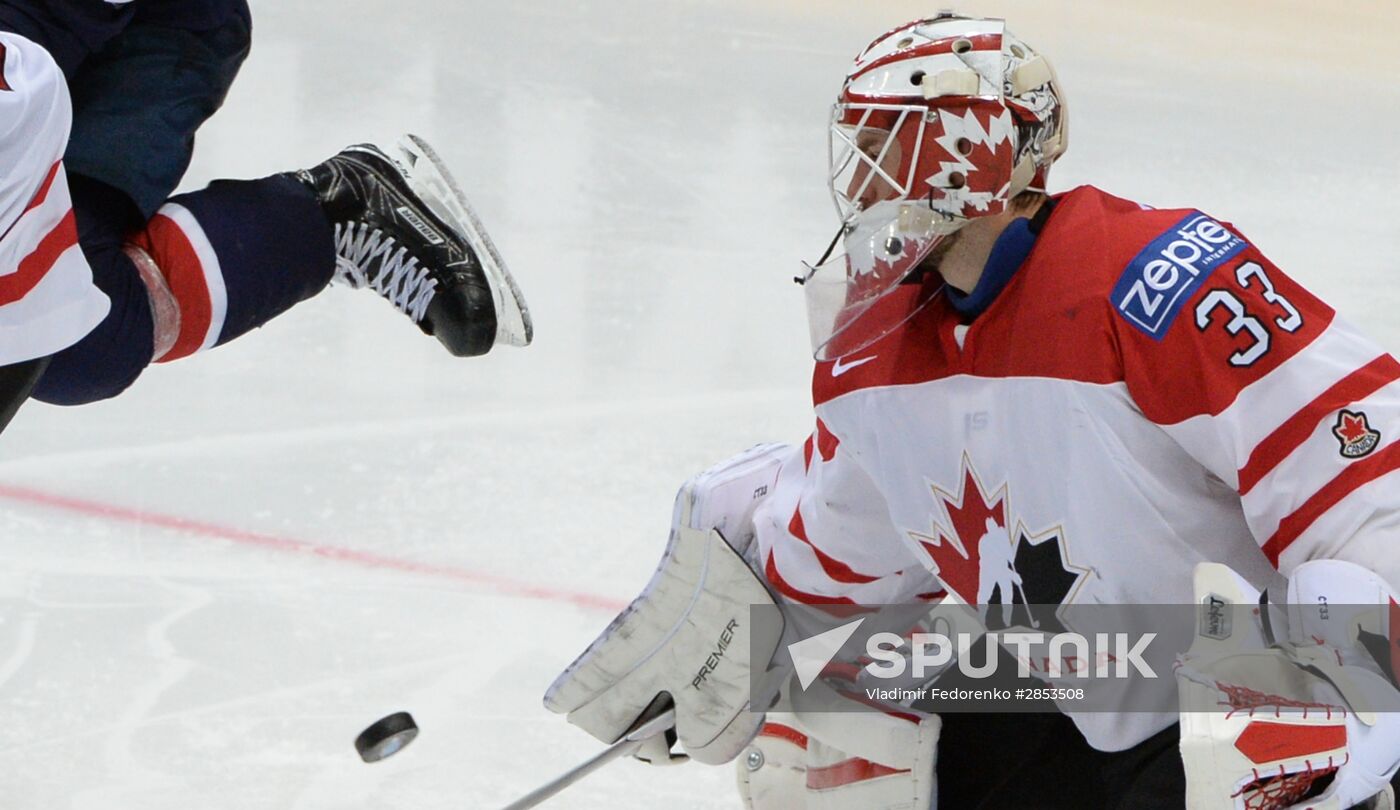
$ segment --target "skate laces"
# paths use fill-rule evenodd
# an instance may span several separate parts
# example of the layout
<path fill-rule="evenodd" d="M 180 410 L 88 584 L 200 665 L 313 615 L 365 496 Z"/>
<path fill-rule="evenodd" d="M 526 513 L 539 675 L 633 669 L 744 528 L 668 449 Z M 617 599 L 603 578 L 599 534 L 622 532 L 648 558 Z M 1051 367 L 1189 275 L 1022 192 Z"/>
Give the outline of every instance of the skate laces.
<path fill-rule="evenodd" d="M 425 267 L 390 235 L 363 222 L 335 224 L 336 270 L 335 280 L 354 288 L 369 287 L 386 299 L 396 308 L 417 322 L 421 322 L 436 291 L 429 269 Z"/>

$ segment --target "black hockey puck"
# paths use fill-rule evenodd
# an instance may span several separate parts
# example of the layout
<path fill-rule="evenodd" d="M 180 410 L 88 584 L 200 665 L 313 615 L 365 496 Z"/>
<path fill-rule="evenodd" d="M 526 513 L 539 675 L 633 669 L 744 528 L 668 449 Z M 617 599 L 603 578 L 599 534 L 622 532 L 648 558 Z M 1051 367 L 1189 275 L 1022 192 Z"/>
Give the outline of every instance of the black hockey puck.
<path fill-rule="evenodd" d="M 368 763 L 382 760 L 395 754 L 415 739 L 419 732 L 418 727 L 410 714 L 406 712 L 397 712 L 380 719 L 365 729 L 355 740 L 355 747 L 362 760 Z"/>

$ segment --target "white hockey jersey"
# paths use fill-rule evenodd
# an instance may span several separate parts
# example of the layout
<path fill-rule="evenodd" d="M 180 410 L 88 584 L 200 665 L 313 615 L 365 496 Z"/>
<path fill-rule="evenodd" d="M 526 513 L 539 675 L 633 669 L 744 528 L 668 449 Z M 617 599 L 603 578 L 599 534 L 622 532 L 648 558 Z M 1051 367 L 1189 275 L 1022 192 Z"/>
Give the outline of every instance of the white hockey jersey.
<path fill-rule="evenodd" d="M 967 326 L 936 285 L 904 287 L 881 302 L 884 317 L 898 320 L 920 301 L 928 302 L 897 330 L 848 357 L 816 365 L 813 381 L 816 428 L 755 519 L 761 565 L 775 590 L 796 602 L 878 604 L 938 598 L 944 588 L 968 603 L 1082 603 L 1191 604 L 1193 566 L 1202 561 L 1223 562 L 1258 584 L 1311 558 L 1342 558 L 1367 566 L 1400 586 L 1400 444 L 1400 364 L 1276 268 L 1232 226 L 1196 211 L 1148 209 L 1083 186 L 1060 197 L 1027 259 L 984 313 Z M 1105 750 L 1126 748 L 1175 721 L 1175 715 L 1126 719 L 1100 715 L 1074 718 L 1092 745 Z"/>
<path fill-rule="evenodd" d="M 61 160 L 68 141 L 72 112 L 67 86 L 61 71 L 44 49 L 21 36 L 0 31 L 0 366 L 49 355 L 76 342 L 100 322 L 110 308 L 108 298 L 93 284 L 91 271 L 79 246 L 71 199 Z"/>

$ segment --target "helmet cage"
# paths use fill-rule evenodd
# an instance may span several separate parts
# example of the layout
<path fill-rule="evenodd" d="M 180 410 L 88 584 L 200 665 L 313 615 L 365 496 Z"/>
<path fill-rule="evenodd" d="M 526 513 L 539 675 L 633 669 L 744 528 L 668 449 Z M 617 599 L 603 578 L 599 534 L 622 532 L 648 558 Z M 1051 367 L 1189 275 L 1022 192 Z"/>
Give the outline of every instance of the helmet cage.
<path fill-rule="evenodd" d="M 876 184 L 883 182 L 885 193 L 876 195 L 880 200 L 909 198 L 914 191 L 919 160 L 923 153 L 925 107 L 899 104 L 838 104 L 832 107 L 828 144 L 829 170 L 828 183 L 839 218 L 844 223 L 849 222 L 867 203 L 861 203 Z M 881 142 L 875 154 L 860 144 L 867 134 L 880 136 Z M 886 165 L 892 150 L 897 150 L 897 164 L 892 167 Z M 904 128 L 912 123 L 909 133 Z M 913 140 L 908 145 L 902 140 Z"/>
<path fill-rule="evenodd" d="M 1022 190 L 1044 191 L 1047 169 L 1066 147 L 1066 125 L 1061 94 L 1050 63 L 1006 30 L 1001 20 L 945 14 L 901 26 L 876 39 L 857 59 L 830 114 L 828 145 L 828 188 L 842 226 L 836 242 L 804 275 L 815 357 L 826 360 L 858 350 L 886 334 L 912 312 L 894 316 L 899 304 L 884 304 L 881 300 L 903 284 L 938 244 L 974 218 L 1002 214 Z M 865 322 L 870 313 L 882 323 Z"/>

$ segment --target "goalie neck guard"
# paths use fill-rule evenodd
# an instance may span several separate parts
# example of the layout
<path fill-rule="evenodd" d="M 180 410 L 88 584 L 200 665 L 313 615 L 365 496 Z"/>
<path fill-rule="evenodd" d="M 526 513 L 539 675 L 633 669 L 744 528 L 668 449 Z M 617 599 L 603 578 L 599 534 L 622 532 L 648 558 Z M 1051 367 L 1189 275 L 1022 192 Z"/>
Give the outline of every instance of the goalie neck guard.
<path fill-rule="evenodd" d="M 939 242 L 972 219 L 1002 213 L 1016 195 L 1025 190 L 1043 191 L 1048 168 L 1067 146 L 1063 99 L 1050 62 L 1011 34 L 1000 19 L 963 17 L 947 13 L 898 27 L 876 39 L 856 58 L 831 112 L 828 185 L 841 222 L 841 253 L 810 268 L 804 277 L 814 350 L 818 360 L 829 360 L 857 351 L 890 331 L 903 320 L 852 328 L 853 324 L 913 271 Z"/>

